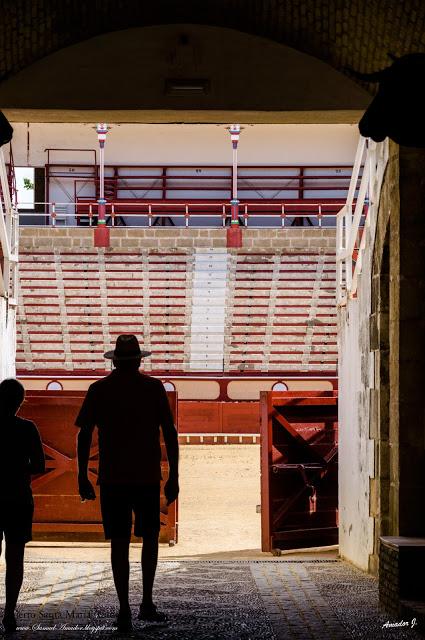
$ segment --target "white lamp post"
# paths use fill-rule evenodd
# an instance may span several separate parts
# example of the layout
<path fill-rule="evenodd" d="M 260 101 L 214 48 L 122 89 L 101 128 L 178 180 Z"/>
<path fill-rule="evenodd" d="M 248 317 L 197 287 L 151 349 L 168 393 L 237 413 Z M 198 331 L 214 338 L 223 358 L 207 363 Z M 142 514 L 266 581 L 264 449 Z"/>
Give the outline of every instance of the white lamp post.
<path fill-rule="evenodd" d="M 98 123 L 96 129 L 98 137 L 99 149 L 99 197 L 97 202 L 98 204 L 98 220 L 97 225 L 94 231 L 94 243 L 96 247 L 110 247 L 110 234 L 109 229 L 106 225 L 106 219 L 105 212 L 106 206 L 106 201 L 104 197 L 104 151 L 106 136 L 108 132 L 108 128 L 106 123 Z"/>
<path fill-rule="evenodd" d="M 242 245 L 242 230 L 239 221 L 239 211 L 238 188 L 237 181 L 238 165 L 237 152 L 241 128 L 239 124 L 232 124 L 229 128 L 229 132 L 231 137 L 232 147 L 232 198 L 230 202 L 231 206 L 231 222 L 230 226 L 227 230 L 227 247 L 240 248 Z"/>

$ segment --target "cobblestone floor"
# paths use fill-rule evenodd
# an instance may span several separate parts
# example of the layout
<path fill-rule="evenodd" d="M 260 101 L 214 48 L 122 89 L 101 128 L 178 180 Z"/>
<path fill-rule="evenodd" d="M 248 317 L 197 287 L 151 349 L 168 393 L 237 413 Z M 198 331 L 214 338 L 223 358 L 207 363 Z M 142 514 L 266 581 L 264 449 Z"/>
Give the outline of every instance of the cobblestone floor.
<path fill-rule="evenodd" d="M 113 629 L 116 612 L 116 600 L 109 563 L 96 561 L 90 562 L 30 562 L 26 564 L 26 572 L 18 612 L 21 630 L 9 638 L 40 638 L 98 639 L 115 637 L 142 638 L 149 640 L 251 640 L 316 639 L 337 640 L 386 638 L 400 640 L 421 638 L 414 630 L 385 629 L 381 626 L 390 618 L 378 607 L 377 580 L 343 562 L 332 560 L 307 561 L 279 559 L 275 561 L 224 561 L 162 560 L 159 564 L 155 589 L 156 602 L 169 617 L 168 624 L 151 624 L 135 622 L 134 634 L 117 634 Z M 141 599 L 141 577 L 138 563 L 131 562 L 131 606 L 135 616 Z M 4 566 L 0 570 L 0 603 L 4 597 Z"/>
<path fill-rule="evenodd" d="M 350 630 L 350 638 L 357 639 L 384 640 L 416 640 L 424 637 L 416 632 L 418 628 L 410 628 L 400 629 L 382 626 L 386 623 L 401 622 L 402 619 L 396 620 L 379 607 L 378 588 L 377 579 L 367 574 L 347 563 L 339 561 L 339 562 L 319 564 L 313 563 L 305 565 L 310 579 L 314 582 L 331 609 L 337 612 L 338 617 L 344 626 Z M 412 626 L 412 619 L 403 618 L 403 621 Z M 425 629 L 421 629 L 423 634 Z"/>

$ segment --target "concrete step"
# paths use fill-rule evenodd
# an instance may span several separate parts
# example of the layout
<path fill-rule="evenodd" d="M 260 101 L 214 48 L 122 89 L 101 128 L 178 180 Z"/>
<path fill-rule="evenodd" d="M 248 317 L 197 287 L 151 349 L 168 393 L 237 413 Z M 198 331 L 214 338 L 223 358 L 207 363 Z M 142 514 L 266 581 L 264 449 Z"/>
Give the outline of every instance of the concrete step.
<path fill-rule="evenodd" d="M 190 339 L 192 344 L 223 344 L 223 338 L 222 334 L 196 333 L 192 332 Z"/>
<path fill-rule="evenodd" d="M 194 292 L 191 301 L 193 307 L 198 308 L 210 307 L 219 308 L 223 307 L 224 301 L 224 291 L 222 295 L 211 295 L 207 290 L 202 292 Z"/>
<path fill-rule="evenodd" d="M 196 301 L 196 304 L 200 303 L 203 299 L 207 298 L 211 298 L 215 304 L 221 304 L 226 294 L 226 286 L 219 289 L 211 288 L 207 286 L 200 287 L 194 287 L 191 291 L 191 295 L 192 301 Z"/>
<path fill-rule="evenodd" d="M 214 356 L 222 358 L 224 352 L 223 345 L 193 345 L 192 343 L 190 353 L 192 359 L 198 359 L 198 355 L 199 356 L 205 357 L 209 359 L 210 357 Z"/>
<path fill-rule="evenodd" d="M 197 372 L 201 371 L 222 372 L 223 370 L 223 362 L 209 362 L 205 361 L 203 362 L 191 362 L 188 366 L 188 370 L 193 371 L 197 371 Z"/>

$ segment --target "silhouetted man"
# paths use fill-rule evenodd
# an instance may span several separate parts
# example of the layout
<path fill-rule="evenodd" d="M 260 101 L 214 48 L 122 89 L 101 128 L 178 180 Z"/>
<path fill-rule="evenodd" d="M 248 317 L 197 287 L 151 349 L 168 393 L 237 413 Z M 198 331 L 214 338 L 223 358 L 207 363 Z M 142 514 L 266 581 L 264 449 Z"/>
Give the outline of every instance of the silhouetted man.
<path fill-rule="evenodd" d="M 3 620 L 3 624 L 6 632 L 16 631 L 15 609 L 23 579 L 25 544 L 32 539 L 32 521 L 34 505 L 31 488 L 31 474 L 43 473 L 45 469 L 45 460 L 39 432 L 34 422 L 15 416 L 24 399 L 25 394 L 24 387 L 16 379 L 5 379 L 0 384 L 0 555 L 3 535 L 6 543 L 5 559 L 6 563 L 6 599 Z"/>
<path fill-rule="evenodd" d="M 79 492 L 82 499 L 95 499 L 95 493 L 87 474 L 93 428 L 97 425 L 99 442 L 99 476 L 101 508 L 105 537 L 111 540 L 111 561 L 114 580 L 120 606 L 117 622 L 119 631 L 130 631 L 132 626 L 128 595 L 129 581 L 129 545 L 134 511 L 134 535 L 143 537 L 142 562 L 143 584 L 143 600 L 140 606 L 138 619 L 153 621 L 165 621 L 165 615 L 158 611 L 152 600 L 152 591 L 157 564 L 160 523 L 160 490 L 161 470 L 160 425 L 163 431 L 169 466 L 169 478 L 163 488 L 169 505 L 178 497 L 178 438 L 166 393 L 161 381 L 139 372 L 141 358 L 148 356 L 150 352 L 140 350 L 139 344 L 135 335 L 122 335 L 117 338 L 115 351 L 106 352 L 105 357 L 113 360 L 115 368 L 109 375 L 90 386 L 76 421 L 80 431 L 78 436 Z"/>

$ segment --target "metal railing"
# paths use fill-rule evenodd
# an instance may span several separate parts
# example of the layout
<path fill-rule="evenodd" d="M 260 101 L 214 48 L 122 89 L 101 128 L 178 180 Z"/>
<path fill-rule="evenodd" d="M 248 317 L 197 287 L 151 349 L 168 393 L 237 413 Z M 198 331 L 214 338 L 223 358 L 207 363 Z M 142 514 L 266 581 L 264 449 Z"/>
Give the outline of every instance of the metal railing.
<path fill-rule="evenodd" d="M 107 223 L 113 226 L 124 223 L 128 227 L 153 226 L 163 219 L 170 219 L 178 226 L 195 227 L 197 222 L 208 222 L 208 226 L 225 226 L 231 217 L 231 204 L 227 202 L 145 202 L 120 202 L 106 202 L 106 211 Z M 310 226 L 335 226 L 336 217 L 344 202 L 334 200 L 322 202 L 251 202 L 241 203 L 239 207 L 239 220 L 244 227 L 251 226 L 267 227 L 267 221 L 273 220 L 279 227 L 296 226 L 306 220 Z M 35 202 L 33 211 L 25 210 L 26 203 L 20 203 L 20 217 L 25 218 L 25 224 L 58 226 L 63 223 L 68 226 L 77 225 L 94 226 L 97 222 L 98 204 L 95 200 L 80 200 L 76 202 Z"/>
<path fill-rule="evenodd" d="M 0 228 L 0 243 L 3 256 L 2 260 L 3 264 L 0 267 L 0 296 L 7 298 L 9 306 L 17 306 L 18 288 L 18 261 L 19 227 L 18 214 L 11 198 L 10 183 L 2 148 L 0 148 Z"/>
<path fill-rule="evenodd" d="M 388 158 L 388 140 L 378 144 L 369 139 L 360 137 L 356 153 L 352 176 L 346 202 L 337 215 L 336 253 L 337 269 L 337 306 L 345 306 L 348 300 L 353 298 L 357 295 L 358 278 L 361 272 L 366 244 L 367 230 L 374 237 L 382 182 Z M 367 212 L 363 227 L 361 224 L 364 214 L 367 205 Z M 361 173 L 360 186 L 357 184 Z M 358 197 L 354 200 L 356 192 Z"/>
<path fill-rule="evenodd" d="M 233 167 L 226 165 L 110 165 L 105 165 L 105 192 L 107 200 L 128 200 L 133 198 L 137 200 L 210 199 L 232 199 Z M 240 165 L 237 172 L 238 191 L 240 199 L 250 200 L 255 199 L 280 200 L 284 198 L 311 199 L 318 201 L 329 198 L 345 199 L 349 184 L 352 169 L 351 165 L 322 166 L 318 165 L 305 166 L 273 165 L 266 166 Z M 47 150 L 49 160 L 45 166 L 46 180 L 46 200 L 58 199 L 54 193 L 60 190 L 74 200 L 81 194 L 97 200 L 99 193 L 99 169 L 96 163 L 96 150 L 86 150 L 93 154 L 94 163 L 53 163 L 50 152 L 57 150 Z M 83 151 L 72 148 L 68 151 Z"/>

